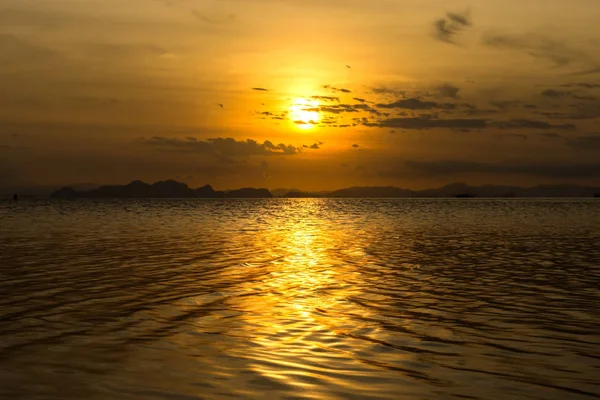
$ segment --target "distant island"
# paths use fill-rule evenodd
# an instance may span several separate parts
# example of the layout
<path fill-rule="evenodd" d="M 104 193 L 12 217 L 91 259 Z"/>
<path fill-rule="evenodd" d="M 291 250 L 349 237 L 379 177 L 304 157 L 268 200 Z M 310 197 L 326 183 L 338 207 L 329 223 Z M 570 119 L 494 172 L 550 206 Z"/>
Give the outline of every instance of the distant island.
<path fill-rule="evenodd" d="M 412 190 L 389 186 L 383 187 L 352 187 L 333 191 L 307 192 L 296 189 L 276 189 L 272 192 L 265 188 L 243 188 L 234 190 L 216 191 L 209 184 L 192 190 L 187 184 L 171 180 L 161 181 L 151 184 L 137 180 L 125 185 L 100 186 L 94 189 L 76 190 L 71 187 L 64 187 L 51 193 L 50 198 L 206 198 L 271 198 L 275 197 L 286 198 L 459 198 L 528 198 L 559 197 L 574 198 L 599 197 L 600 187 L 594 187 L 574 185 L 542 185 L 526 188 L 511 186 L 497 186 L 493 185 L 471 186 L 464 183 L 455 183 L 438 188 L 422 190 Z"/>
<path fill-rule="evenodd" d="M 312 198 L 316 197 L 329 198 L 456 198 L 460 199 L 477 198 L 579 198 L 599 197 L 600 193 L 600 187 L 594 187 L 575 185 L 542 185 L 525 188 L 514 186 L 497 186 L 493 185 L 471 186 L 464 183 L 454 183 L 439 188 L 420 190 L 412 190 L 389 186 L 385 187 L 352 187 L 329 192 L 304 192 L 297 190 L 292 190 L 281 197 L 294 198 Z M 284 193 L 284 189 L 277 189 L 279 193 Z"/>
<path fill-rule="evenodd" d="M 139 181 L 134 181 L 126 185 L 120 186 L 102 186 L 95 189 L 83 191 L 78 191 L 70 187 L 65 187 L 50 194 L 50 198 L 163 198 L 269 198 L 273 197 L 268 189 L 260 188 L 244 188 L 235 190 L 221 191 L 215 191 L 209 184 L 195 189 L 189 188 L 187 184 L 178 182 L 173 180 L 167 180 L 150 184 Z"/>

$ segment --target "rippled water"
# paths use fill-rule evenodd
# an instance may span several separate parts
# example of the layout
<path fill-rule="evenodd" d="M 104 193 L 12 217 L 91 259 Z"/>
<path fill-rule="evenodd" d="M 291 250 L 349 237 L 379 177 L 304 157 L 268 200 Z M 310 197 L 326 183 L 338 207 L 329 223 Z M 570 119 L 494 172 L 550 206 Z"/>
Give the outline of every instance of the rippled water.
<path fill-rule="evenodd" d="M 274 199 L 270 200 L 21 201 L 0 203 L 0 399 L 211 399 L 215 398 L 330 399 L 380 398 L 389 399 L 557 399 L 600 398 L 600 200 L 392 200 Z"/>

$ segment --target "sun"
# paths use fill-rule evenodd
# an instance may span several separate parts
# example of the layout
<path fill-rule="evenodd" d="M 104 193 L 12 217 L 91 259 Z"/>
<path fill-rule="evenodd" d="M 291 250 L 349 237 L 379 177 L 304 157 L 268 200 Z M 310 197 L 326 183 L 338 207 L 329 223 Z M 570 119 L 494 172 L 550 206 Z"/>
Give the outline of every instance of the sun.
<path fill-rule="evenodd" d="M 290 118 L 300 129 L 309 129 L 319 122 L 320 118 L 320 115 L 318 111 L 319 103 L 315 100 L 310 100 L 303 98 L 296 98 L 290 108 Z"/>

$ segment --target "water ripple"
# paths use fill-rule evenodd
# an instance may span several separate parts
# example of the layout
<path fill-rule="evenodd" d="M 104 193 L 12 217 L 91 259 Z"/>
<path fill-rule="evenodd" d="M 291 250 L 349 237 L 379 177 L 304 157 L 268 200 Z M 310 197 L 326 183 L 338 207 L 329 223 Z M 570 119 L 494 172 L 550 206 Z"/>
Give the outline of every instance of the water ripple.
<path fill-rule="evenodd" d="M 36 399 L 167 399 L 240 398 L 306 399 L 399 398 L 529 399 L 600 398 L 600 202 L 589 200 L 411 200 L 273 199 L 269 200 L 131 200 L 23 201 L 0 204 L 0 397 Z"/>

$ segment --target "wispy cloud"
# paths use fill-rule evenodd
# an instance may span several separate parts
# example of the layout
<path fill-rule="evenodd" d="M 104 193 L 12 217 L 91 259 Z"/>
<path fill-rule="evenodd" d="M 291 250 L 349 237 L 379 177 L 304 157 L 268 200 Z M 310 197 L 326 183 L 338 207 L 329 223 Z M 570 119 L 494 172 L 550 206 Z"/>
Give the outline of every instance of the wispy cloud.
<path fill-rule="evenodd" d="M 444 104 L 431 101 L 425 101 L 415 98 L 410 98 L 406 99 L 401 99 L 391 103 L 383 103 L 377 104 L 377 107 L 391 109 L 397 109 L 420 110 L 431 110 L 436 109 L 451 110 L 456 108 L 455 104 L 448 103 L 444 103 Z"/>
<path fill-rule="evenodd" d="M 485 128 L 489 125 L 485 119 L 442 119 L 422 118 L 419 117 L 415 118 L 389 118 L 374 122 L 363 122 L 363 125 L 370 127 L 393 128 L 400 128 L 414 130 L 419 130 L 440 128 L 455 129 L 480 129 Z"/>
<path fill-rule="evenodd" d="M 566 124 L 554 125 L 547 122 L 543 121 L 524 119 L 514 119 L 506 121 L 495 121 L 490 125 L 502 129 L 536 129 L 543 130 L 547 129 L 570 130 L 575 130 L 576 126 L 572 124 Z"/>
<path fill-rule="evenodd" d="M 330 90 L 334 92 L 349 93 L 351 93 L 351 90 L 344 88 L 340 88 L 334 87 L 330 85 L 323 85 L 322 87 L 326 89 Z"/>
<path fill-rule="evenodd" d="M 446 84 L 439 85 L 436 89 L 439 97 L 442 98 L 447 98 L 458 99 L 458 95 L 460 91 L 460 88 L 451 84 L 446 83 Z"/>
<path fill-rule="evenodd" d="M 558 98 L 566 97 L 566 96 L 570 95 L 570 92 L 564 91 L 559 91 L 552 89 L 548 89 L 541 92 L 542 96 L 555 99 Z"/>
<path fill-rule="evenodd" d="M 146 145 L 174 151 L 189 152 L 200 154 L 212 155 L 217 157 L 224 158 L 252 156 L 295 155 L 300 151 L 294 146 L 282 144 L 275 145 L 270 141 L 265 141 L 261 143 L 251 139 L 243 141 L 238 141 L 232 138 L 212 138 L 204 140 L 198 140 L 192 136 L 184 139 L 160 137 L 153 137 L 143 141 Z"/>
<path fill-rule="evenodd" d="M 561 41 L 538 34 L 524 34 L 518 35 L 502 33 L 488 33 L 483 36 L 482 42 L 486 46 L 502 50 L 510 50 L 522 52 L 536 58 L 551 62 L 555 67 L 565 66 L 582 59 L 587 59 L 587 55 L 583 52 Z"/>
<path fill-rule="evenodd" d="M 434 35 L 439 40 L 448 43 L 456 44 L 454 39 L 456 35 L 465 29 L 472 26 L 471 20 L 468 14 L 466 13 L 461 14 L 457 13 L 448 12 L 445 17 L 441 18 L 434 22 Z"/>
<path fill-rule="evenodd" d="M 582 150 L 593 151 L 600 151 L 600 133 L 595 135 L 588 135 L 577 137 L 568 141 L 568 145 L 574 148 Z"/>
<path fill-rule="evenodd" d="M 311 99 L 318 100 L 333 102 L 338 102 L 339 104 L 340 100 L 339 97 L 331 96 L 322 96 L 314 95 L 316 96 L 311 96 Z"/>
<path fill-rule="evenodd" d="M 225 16 L 210 16 L 200 12 L 200 11 L 193 9 L 191 11 L 192 15 L 200 21 L 210 24 L 217 25 L 226 24 L 231 23 L 235 21 L 235 16 L 232 14 Z"/>

